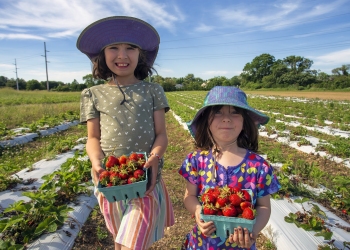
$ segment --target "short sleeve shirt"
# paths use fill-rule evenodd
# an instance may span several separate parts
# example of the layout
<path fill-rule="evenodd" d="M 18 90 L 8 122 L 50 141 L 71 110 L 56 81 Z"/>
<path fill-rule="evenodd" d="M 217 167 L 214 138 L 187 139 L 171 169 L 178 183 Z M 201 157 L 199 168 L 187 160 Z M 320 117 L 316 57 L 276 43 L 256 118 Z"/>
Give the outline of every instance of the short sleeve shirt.
<path fill-rule="evenodd" d="M 101 148 L 106 153 L 114 152 L 117 155 L 127 154 L 131 152 L 150 152 L 155 138 L 155 130 L 154 125 L 153 112 L 164 108 L 166 113 L 169 109 L 169 107 L 163 88 L 158 84 L 141 81 L 135 84 L 121 87 L 125 95 L 125 101 L 122 105 L 120 104 L 123 99 L 123 94 L 117 86 L 105 84 L 96 86 L 83 90 L 81 94 L 80 121 L 83 123 L 90 119 L 96 118 L 100 118 L 101 140 Z"/>
<path fill-rule="evenodd" d="M 276 176 L 273 172 L 272 166 L 261 156 L 252 152 L 248 151 L 241 163 L 235 166 L 229 166 L 226 168 L 218 163 L 214 164 L 213 156 L 211 151 L 198 151 L 188 154 L 179 170 L 179 174 L 183 176 L 188 181 L 198 187 L 198 198 L 208 187 L 223 186 L 235 187 L 237 186 L 243 189 L 251 189 L 253 195 L 252 204 L 256 205 L 256 199 L 276 192 L 281 188 L 280 184 Z M 238 247 L 236 243 L 229 243 L 228 239 L 223 239 L 215 236 L 209 237 L 205 237 L 196 225 L 186 237 L 186 249 L 202 250 L 213 249 L 223 249 L 230 250 L 243 249 Z M 256 249 L 255 244 L 252 244 L 251 250 Z"/>

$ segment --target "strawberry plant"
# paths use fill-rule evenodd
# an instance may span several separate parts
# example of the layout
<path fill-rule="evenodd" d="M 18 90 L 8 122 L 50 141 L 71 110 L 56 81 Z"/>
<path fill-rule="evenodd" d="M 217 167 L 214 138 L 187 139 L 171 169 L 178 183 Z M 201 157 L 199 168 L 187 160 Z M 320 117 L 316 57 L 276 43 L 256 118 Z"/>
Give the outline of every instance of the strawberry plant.
<path fill-rule="evenodd" d="M 0 215 L 0 230 L 0 249 L 24 249 L 27 244 L 38 238 L 44 233 L 55 232 L 58 228 L 64 224 L 68 217 L 68 213 L 73 210 L 65 202 L 70 201 L 74 201 L 77 195 L 85 193 L 90 194 L 90 190 L 87 186 L 81 184 L 87 182 L 90 178 L 90 173 L 91 165 L 90 161 L 81 160 L 81 156 L 77 150 L 74 157 L 68 160 L 63 164 L 60 169 L 49 175 L 42 178 L 46 180 L 37 191 L 29 192 L 24 192 L 21 194 L 31 199 L 29 202 L 19 201 L 14 203 L 4 210 Z"/>
<path fill-rule="evenodd" d="M 325 221 L 324 221 L 327 217 L 326 215 L 317 205 L 313 204 L 311 209 L 307 211 L 304 207 L 302 203 L 303 203 L 310 200 L 308 198 L 304 198 L 300 199 L 297 199 L 293 201 L 301 204 L 303 211 L 301 212 L 299 211 L 295 213 L 289 213 L 289 215 L 284 217 L 284 220 L 289 223 L 295 223 L 297 227 L 303 228 L 304 230 L 308 231 L 312 230 L 316 232 L 315 236 L 323 236 L 325 240 L 330 240 L 332 236 L 333 233 L 325 226 Z"/>

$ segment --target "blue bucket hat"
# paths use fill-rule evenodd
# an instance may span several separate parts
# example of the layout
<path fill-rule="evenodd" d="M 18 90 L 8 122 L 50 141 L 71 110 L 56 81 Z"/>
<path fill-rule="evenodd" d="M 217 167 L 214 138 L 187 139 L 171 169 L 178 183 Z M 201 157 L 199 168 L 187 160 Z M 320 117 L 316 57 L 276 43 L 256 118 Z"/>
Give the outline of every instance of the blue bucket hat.
<path fill-rule="evenodd" d="M 257 125 L 258 126 L 266 124 L 269 120 L 268 116 L 264 114 L 249 106 L 247 102 L 247 97 L 245 93 L 240 89 L 235 87 L 225 86 L 216 86 L 209 91 L 206 96 L 204 100 L 203 106 L 199 109 L 194 118 L 194 119 L 187 123 L 188 128 L 192 136 L 195 137 L 196 130 L 198 117 L 203 113 L 206 108 L 210 106 L 221 105 L 227 105 L 241 108 L 247 110 L 248 114 Z"/>
<path fill-rule="evenodd" d="M 146 56 L 149 66 L 153 66 L 155 60 L 159 49 L 160 39 L 158 32 L 149 24 L 137 18 L 125 16 L 113 16 L 101 19 L 89 25 L 83 30 L 78 38 L 76 46 L 83 53 L 87 55 L 90 60 L 92 60 L 107 46 L 120 43 L 132 44 L 147 52 Z"/>

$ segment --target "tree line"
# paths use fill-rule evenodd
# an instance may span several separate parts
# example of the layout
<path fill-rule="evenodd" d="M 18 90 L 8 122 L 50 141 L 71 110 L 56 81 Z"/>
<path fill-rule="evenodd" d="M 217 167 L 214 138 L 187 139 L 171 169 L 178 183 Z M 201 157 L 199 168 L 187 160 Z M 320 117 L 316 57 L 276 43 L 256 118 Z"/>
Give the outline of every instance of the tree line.
<path fill-rule="evenodd" d="M 302 90 L 309 89 L 325 89 L 330 90 L 350 88 L 350 64 L 340 66 L 340 67 L 333 69 L 331 75 L 321 71 L 311 69 L 313 62 L 312 60 L 299 56 L 289 56 L 283 59 L 276 60 L 274 56 L 265 53 L 255 57 L 251 62 L 246 63 L 240 75 L 229 78 L 222 76 L 218 76 L 205 80 L 190 74 L 184 77 L 177 78 L 173 77 L 163 77 L 157 74 L 150 76 L 147 80 L 162 85 L 165 91 L 186 90 L 197 90 L 210 89 L 215 86 L 237 86 L 248 89 L 276 88 Z M 80 91 L 88 87 L 104 83 L 104 80 L 99 80 L 93 79 L 92 74 L 82 77 L 83 82 L 79 83 L 76 79 L 71 83 L 65 83 L 58 81 L 48 81 L 49 89 L 53 91 Z M 43 90 L 47 89 L 47 82 L 43 81 L 18 79 L 18 86 L 20 90 Z M 17 80 L 12 78 L 10 79 L 0 75 L 0 87 L 9 87 L 17 89 Z"/>

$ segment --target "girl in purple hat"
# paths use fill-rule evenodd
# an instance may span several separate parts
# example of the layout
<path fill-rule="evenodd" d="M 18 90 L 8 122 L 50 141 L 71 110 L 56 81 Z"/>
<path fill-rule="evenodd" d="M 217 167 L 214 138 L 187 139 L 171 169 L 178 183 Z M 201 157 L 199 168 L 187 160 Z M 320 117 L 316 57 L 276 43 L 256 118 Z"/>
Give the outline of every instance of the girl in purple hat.
<path fill-rule="evenodd" d="M 268 221 L 271 213 L 270 194 L 277 192 L 281 187 L 273 172 L 273 168 L 266 160 L 256 153 L 258 149 L 258 125 L 268 123 L 269 117 L 249 106 L 244 92 L 238 88 L 218 86 L 209 91 L 204 101 L 204 105 L 197 113 L 192 121 L 187 124 L 191 134 L 194 138 L 198 150 L 188 154 L 181 167 L 179 172 L 187 181 L 184 200 L 184 204 L 188 211 L 194 215 L 196 224 L 187 236 L 182 249 L 208 250 L 224 249 L 228 250 L 235 249 L 256 249 L 255 241 L 260 231 L 264 228 Z M 226 230 L 226 234 L 221 234 L 219 238 L 215 233 L 219 230 L 211 220 L 202 220 L 203 214 L 210 214 L 218 216 L 229 215 L 235 217 L 239 216 L 246 217 L 253 214 L 255 218 L 255 223 L 250 232 L 247 228 L 237 227 Z M 251 196 L 247 196 L 245 190 L 251 190 Z M 243 215 L 246 205 L 250 210 Z"/>
<path fill-rule="evenodd" d="M 107 226 L 115 241 L 115 249 L 147 249 L 156 241 L 164 236 L 164 228 L 174 225 L 174 218 L 172 205 L 160 171 L 163 165 L 163 158 L 168 142 L 165 124 L 165 113 L 170 109 L 163 89 L 160 85 L 143 81 L 147 76 L 152 75 L 153 64 L 157 54 L 160 40 L 157 31 L 149 24 L 139 19 L 131 17 L 116 16 L 102 19 L 93 23 L 83 30 L 78 39 L 77 44 L 78 49 L 88 56 L 93 65 L 92 75 L 96 79 L 105 79 L 106 83 L 83 90 L 81 96 L 81 114 L 80 121 L 87 124 L 88 139 L 86 146 L 86 150 L 92 164 L 92 173 L 93 183 L 97 186 L 99 175 L 103 170 L 102 160 L 105 156 L 113 152 L 117 156 L 126 155 L 132 152 L 147 152 L 149 156 L 145 166 L 150 172 L 145 197 L 125 200 L 109 203 L 105 197 L 95 188 L 95 193 Z"/>

